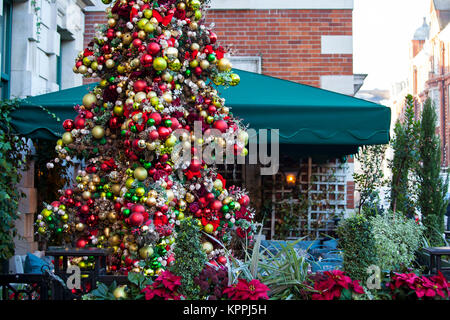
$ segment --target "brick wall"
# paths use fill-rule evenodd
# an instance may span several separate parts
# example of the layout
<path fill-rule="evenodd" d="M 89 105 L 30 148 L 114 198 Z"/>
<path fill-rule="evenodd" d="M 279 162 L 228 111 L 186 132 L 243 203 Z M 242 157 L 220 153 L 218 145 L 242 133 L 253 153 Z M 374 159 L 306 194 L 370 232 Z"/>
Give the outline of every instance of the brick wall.
<path fill-rule="evenodd" d="M 262 73 L 276 77 L 320 87 L 320 75 L 353 75 L 353 54 L 321 54 L 321 35 L 352 35 L 352 10 L 210 10 L 207 16 L 208 23 L 212 22 L 216 24 L 215 30 L 222 44 L 232 45 L 236 50 L 236 55 L 245 56 L 262 56 Z"/>
<path fill-rule="evenodd" d="M 215 30 L 222 45 L 232 45 L 237 56 L 262 56 L 262 73 L 271 76 L 320 87 L 320 77 L 324 75 L 353 75 L 353 54 L 321 54 L 321 35 L 352 35 L 352 10 L 210 10 L 207 15 L 207 24 L 214 22 L 216 26 Z M 104 12 L 86 12 L 85 19 L 85 46 L 93 37 L 95 32 L 93 24 L 106 22 Z M 97 81 L 93 79 L 85 80 L 85 83 Z"/>
<path fill-rule="evenodd" d="M 105 24 L 107 20 L 106 19 L 106 15 L 104 11 L 87 11 L 89 12 L 85 12 L 85 26 L 84 43 L 84 47 L 87 47 L 88 43 L 94 38 L 95 32 L 95 24 Z M 85 84 L 96 82 L 100 80 L 98 79 L 86 79 L 84 77 L 83 82 Z"/>

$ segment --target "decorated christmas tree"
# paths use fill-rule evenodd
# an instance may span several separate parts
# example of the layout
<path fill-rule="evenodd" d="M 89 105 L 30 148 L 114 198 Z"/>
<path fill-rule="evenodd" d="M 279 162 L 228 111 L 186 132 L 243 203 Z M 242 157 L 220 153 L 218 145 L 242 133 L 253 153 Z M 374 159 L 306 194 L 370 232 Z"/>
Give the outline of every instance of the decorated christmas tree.
<path fill-rule="evenodd" d="M 49 168 L 59 165 L 72 165 L 75 158 L 84 160 L 73 185 L 62 192 L 58 200 L 45 205 L 36 222 L 39 234 L 48 240 L 81 248 L 94 247 L 112 249 L 108 261 L 108 270 L 113 273 L 142 272 L 147 275 L 159 274 L 174 263 L 178 228 L 182 219 L 192 219 L 198 226 L 202 247 L 209 261 L 225 265 L 224 249 L 212 237 L 229 247 L 234 238 L 250 239 L 254 231 L 253 214 L 246 191 L 236 186 L 228 186 L 213 164 L 230 152 L 234 156 L 246 156 L 248 136 L 239 120 L 235 119 L 217 89 L 239 84 L 239 76 L 231 71 L 231 62 L 225 57 L 226 51 L 218 42 L 216 34 L 203 22 L 207 0 L 117 0 L 106 10 L 107 24 L 99 26 L 94 38 L 76 60 L 74 71 L 86 77 L 101 78 L 94 89 L 82 97 L 82 104 L 75 107 L 77 114 L 76 119 L 63 121 L 65 132 L 56 145 L 57 158 L 48 164 Z M 113 1 L 103 0 L 107 5 Z"/>

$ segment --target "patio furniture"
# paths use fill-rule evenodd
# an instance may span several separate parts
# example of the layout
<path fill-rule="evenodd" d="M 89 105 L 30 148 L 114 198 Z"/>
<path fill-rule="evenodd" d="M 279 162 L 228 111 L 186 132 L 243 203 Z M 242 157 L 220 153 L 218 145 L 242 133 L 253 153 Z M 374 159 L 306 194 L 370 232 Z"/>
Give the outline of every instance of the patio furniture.
<path fill-rule="evenodd" d="M 430 247 L 422 249 L 430 255 L 429 265 L 430 273 L 433 274 L 437 274 L 439 270 L 443 273 L 448 272 L 450 271 L 450 268 L 443 268 L 442 265 L 442 261 L 441 257 L 445 255 L 446 256 L 450 256 L 450 247 Z M 436 270 L 436 272 L 433 271 Z"/>
<path fill-rule="evenodd" d="M 81 270 L 81 278 L 88 280 L 81 283 L 84 289 L 87 283 L 89 283 L 92 289 L 96 288 L 97 281 L 101 281 L 100 276 L 106 274 L 106 258 L 109 254 L 109 251 L 105 249 L 93 248 L 81 248 L 59 247 L 50 247 L 46 252 L 46 256 L 53 256 L 55 260 L 55 274 L 61 278 L 65 282 L 72 273 L 67 273 L 68 264 L 69 258 L 80 257 L 90 257 L 94 259 L 94 268 L 91 270 Z M 54 295 L 54 299 L 61 300 L 79 298 L 77 295 L 71 293 L 60 285 L 56 285 L 53 289 Z M 59 262 L 62 257 L 62 266 Z"/>

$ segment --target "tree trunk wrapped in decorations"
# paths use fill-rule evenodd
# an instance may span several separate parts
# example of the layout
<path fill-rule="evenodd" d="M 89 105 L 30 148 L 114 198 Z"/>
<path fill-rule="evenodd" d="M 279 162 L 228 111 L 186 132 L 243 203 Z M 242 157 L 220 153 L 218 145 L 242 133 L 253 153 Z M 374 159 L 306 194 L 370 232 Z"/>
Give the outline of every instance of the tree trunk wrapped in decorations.
<path fill-rule="evenodd" d="M 100 77 L 100 83 L 82 98 L 82 104 L 75 107 L 78 114 L 74 120 L 66 120 L 63 124 L 65 132 L 56 145 L 57 157 L 47 167 L 70 163 L 74 157 L 85 159 L 85 167 L 78 173 L 74 187 L 61 191 L 61 198 L 46 206 L 37 219 L 38 233 L 47 238 L 57 239 L 81 248 L 88 247 L 112 248 L 108 269 L 113 273 L 142 272 L 148 275 L 160 274 L 178 258 L 173 254 L 177 239 L 177 229 L 181 220 L 189 217 L 198 224 L 202 245 L 208 260 L 223 265 L 226 261 L 223 249 L 208 238 L 206 233 L 228 245 L 234 237 L 251 238 L 255 228 L 248 195 L 239 187 L 226 185 L 226 181 L 215 170 L 214 160 L 222 159 L 229 150 L 233 156 L 246 156 L 248 136 L 239 120 L 234 118 L 215 86 L 233 86 L 239 84 L 239 76 L 231 71 L 231 62 L 223 56 L 227 51 L 218 44 L 216 34 L 202 22 L 206 1 L 198 0 L 117 0 L 107 10 L 107 24 L 100 26 L 93 40 L 76 59 L 74 71 L 88 77 Z M 209 149 L 212 157 L 204 158 Z"/>

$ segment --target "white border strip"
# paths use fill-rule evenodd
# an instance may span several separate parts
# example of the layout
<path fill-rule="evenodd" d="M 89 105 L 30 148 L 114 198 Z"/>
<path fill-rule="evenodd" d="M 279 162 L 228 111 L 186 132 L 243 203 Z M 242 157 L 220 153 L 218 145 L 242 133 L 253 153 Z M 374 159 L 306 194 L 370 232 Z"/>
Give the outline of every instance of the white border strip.
<path fill-rule="evenodd" d="M 218 10 L 233 9 L 237 10 L 244 9 L 254 9 L 258 10 L 271 9 L 354 9 L 354 0 L 281 0 L 277 1 L 271 0 L 211 0 L 211 10 Z"/>

